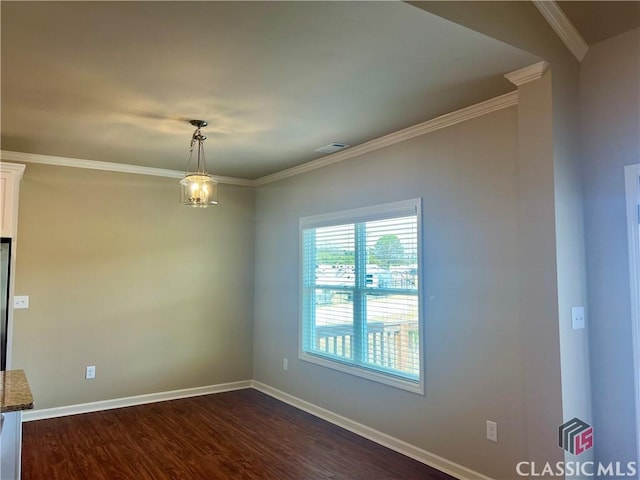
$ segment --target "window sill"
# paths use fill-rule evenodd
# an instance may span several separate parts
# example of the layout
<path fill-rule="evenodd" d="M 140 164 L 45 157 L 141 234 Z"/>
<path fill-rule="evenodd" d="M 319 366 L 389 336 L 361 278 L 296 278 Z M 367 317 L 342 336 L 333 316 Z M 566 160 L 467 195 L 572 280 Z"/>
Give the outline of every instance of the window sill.
<path fill-rule="evenodd" d="M 324 358 L 322 356 L 304 352 L 299 352 L 299 359 L 311 363 L 335 370 L 372 381 L 417 394 L 424 395 L 424 381 L 413 381 L 374 371 L 363 367 L 352 365 L 335 360 Z"/>

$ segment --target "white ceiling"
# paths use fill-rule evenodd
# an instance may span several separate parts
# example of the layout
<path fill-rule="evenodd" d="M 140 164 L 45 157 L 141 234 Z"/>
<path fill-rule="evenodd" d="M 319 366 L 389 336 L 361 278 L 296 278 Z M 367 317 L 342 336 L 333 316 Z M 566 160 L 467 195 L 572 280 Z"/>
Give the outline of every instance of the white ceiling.
<path fill-rule="evenodd" d="M 540 60 L 535 56 L 400 2 L 2 2 L 1 7 L 2 150 L 17 151 L 179 170 L 185 170 L 192 128 L 185 120 L 195 118 L 208 120 L 206 150 L 209 173 L 253 179 L 324 156 L 312 150 L 335 141 L 355 145 L 515 89 L 502 75 Z"/>

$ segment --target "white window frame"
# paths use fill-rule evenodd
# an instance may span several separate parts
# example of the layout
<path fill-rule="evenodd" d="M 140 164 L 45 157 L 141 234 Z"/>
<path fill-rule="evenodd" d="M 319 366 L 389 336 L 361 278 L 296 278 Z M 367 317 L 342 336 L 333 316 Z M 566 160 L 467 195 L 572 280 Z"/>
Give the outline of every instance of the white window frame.
<path fill-rule="evenodd" d="M 423 291 L 424 285 L 423 265 L 422 218 L 421 198 L 408 200 L 343 211 L 300 218 L 299 225 L 299 240 L 300 284 L 299 346 L 298 359 L 311 363 L 401 389 L 424 395 L 425 369 L 424 355 L 425 349 L 425 332 Z M 304 230 L 306 229 L 361 222 L 406 215 L 416 213 L 417 223 L 417 252 L 418 288 L 417 292 L 418 302 L 419 366 L 419 379 L 415 381 L 391 374 L 387 374 L 360 366 L 304 351 L 304 317 L 305 313 L 303 304 L 304 290 Z"/>
<path fill-rule="evenodd" d="M 640 459 L 640 236 L 639 232 L 640 220 L 640 164 L 625 166 L 625 184 L 626 196 L 629 258 L 630 280 L 630 289 L 633 349 L 634 358 L 636 421 L 637 454 Z"/>

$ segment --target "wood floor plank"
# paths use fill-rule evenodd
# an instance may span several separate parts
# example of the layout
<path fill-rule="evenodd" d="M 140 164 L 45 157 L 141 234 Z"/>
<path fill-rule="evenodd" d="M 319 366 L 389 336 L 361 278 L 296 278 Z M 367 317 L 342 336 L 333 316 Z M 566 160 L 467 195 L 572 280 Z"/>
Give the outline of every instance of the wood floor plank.
<path fill-rule="evenodd" d="M 236 391 L 25 423 L 23 427 L 23 480 L 222 480 L 226 479 L 255 480 L 451 480 L 452 477 L 252 389 Z"/>

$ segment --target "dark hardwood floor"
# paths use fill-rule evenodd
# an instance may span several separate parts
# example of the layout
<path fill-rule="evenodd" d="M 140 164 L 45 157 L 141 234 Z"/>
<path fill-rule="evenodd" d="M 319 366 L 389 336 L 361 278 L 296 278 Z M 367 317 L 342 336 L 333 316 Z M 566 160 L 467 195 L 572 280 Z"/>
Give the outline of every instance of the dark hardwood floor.
<path fill-rule="evenodd" d="M 449 476 L 252 389 L 237 391 L 25 423 L 23 429 L 23 480 L 119 480 L 169 479 L 190 480 L 231 479 L 316 480 L 328 479 L 361 480 L 451 480 Z"/>

